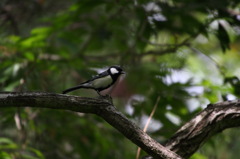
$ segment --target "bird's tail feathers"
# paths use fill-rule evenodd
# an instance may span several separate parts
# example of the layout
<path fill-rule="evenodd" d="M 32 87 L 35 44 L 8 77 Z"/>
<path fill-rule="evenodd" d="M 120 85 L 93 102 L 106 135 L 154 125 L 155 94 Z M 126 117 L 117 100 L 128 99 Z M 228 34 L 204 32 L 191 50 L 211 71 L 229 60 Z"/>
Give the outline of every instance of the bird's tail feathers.
<path fill-rule="evenodd" d="M 74 91 L 78 89 L 85 88 L 87 89 L 92 88 L 90 85 L 91 84 L 85 83 L 82 84 L 77 86 L 67 89 L 62 92 L 64 94 Z"/>

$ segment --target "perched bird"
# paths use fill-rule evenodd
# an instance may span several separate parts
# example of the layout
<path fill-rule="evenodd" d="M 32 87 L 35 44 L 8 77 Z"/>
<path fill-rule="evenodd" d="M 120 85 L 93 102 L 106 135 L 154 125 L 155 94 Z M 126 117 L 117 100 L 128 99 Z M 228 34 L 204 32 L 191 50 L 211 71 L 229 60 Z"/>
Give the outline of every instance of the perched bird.
<path fill-rule="evenodd" d="M 85 82 L 80 84 L 80 85 L 67 89 L 63 91 L 63 94 L 65 94 L 72 91 L 83 88 L 88 89 L 93 89 L 101 96 L 100 92 L 108 88 L 114 84 L 117 80 L 120 75 L 125 73 L 122 69 L 121 67 L 117 66 L 111 66 L 105 71 L 101 73 L 89 80 Z"/>

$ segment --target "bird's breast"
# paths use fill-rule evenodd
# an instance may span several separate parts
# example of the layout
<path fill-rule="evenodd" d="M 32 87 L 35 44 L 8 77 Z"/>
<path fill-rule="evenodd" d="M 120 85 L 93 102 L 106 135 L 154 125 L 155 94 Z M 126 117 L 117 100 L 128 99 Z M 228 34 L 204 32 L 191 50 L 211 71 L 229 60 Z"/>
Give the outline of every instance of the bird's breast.
<path fill-rule="evenodd" d="M 105 88 L 111 85 L 113 81 L 110 75 L 96 79 L 92 82 L 93 87 L 98 89 L 99 88 Z"/>

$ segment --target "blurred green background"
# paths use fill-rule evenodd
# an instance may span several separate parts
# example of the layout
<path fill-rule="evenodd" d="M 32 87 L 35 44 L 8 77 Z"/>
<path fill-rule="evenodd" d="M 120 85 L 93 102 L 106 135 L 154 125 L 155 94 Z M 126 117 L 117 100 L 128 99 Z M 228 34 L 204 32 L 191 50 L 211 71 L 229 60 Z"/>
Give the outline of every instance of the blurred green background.
<path fill-rule="evenodd" d="M 240 0 L 225 1 L 227 0 L 210 1 L 202 0 L 161 0 L 157 1 L 137 0 L 75 0 L 69 1 L 61 0 L 57 1 L 51 0 L 0 0 L 0 91 L 38 91 L 59 93 L 63 90 L 81 83 L 111 65 L 121 65 L 127 73 L 111 92 L 116 107 L 130 119 L 143 128 L 158 98 L 157 109 L 147 131 L 153 138 L 163 144 L 177 129 L 210 103 L 238 98 L 240 94 L 240 84 L 239 80 L 240 66 L 240 37 Z M 121 159 L 131 159 L 136 158 L 137 147 L 99 117 L 92 115 L 59 110 L 24 108 L 6 108 L 0 110 L 0 159 L 7 159 L 104 159 L 108 158 Z M 196 159 L 238 159 L 240 155 L 239 128 L 227 130 L 215 136 L 201 147 L 191 158 Z M 89 90 L 79 90 L 70 94 L 83 96 L 97 97 L 96 92 Z M 142 151 L 140 156 L 147 155 Z"/>

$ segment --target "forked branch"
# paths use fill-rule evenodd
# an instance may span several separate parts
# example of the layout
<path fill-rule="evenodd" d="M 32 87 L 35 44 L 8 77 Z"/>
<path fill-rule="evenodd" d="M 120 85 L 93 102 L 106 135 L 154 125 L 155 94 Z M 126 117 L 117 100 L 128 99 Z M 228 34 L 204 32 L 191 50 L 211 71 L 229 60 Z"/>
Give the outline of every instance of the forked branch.
<path fill-rule="evenodd" d="M 61 109 L 75 111 L 75 112 L 90 113 L 95 114 L 101 117 L 134 143 L 145 151 L 150 155 L 157 159 L 161 158 L 166 159 L 172 159 L 189 158 L 192 154 L 196 152 L 198 148 L 212 136 L 227 128 L 240 126 L 240 100 L 222 102 L 215 104 L 211 104 L 179 129 L 173 137 L 172 137 L 166 142 L 165 147 L 153 139 L 137 126 L 116 109 L 109 98 L 102 98 L 100 99 L 66 95 L 47 93 L 24 93 L 10 92 L 8 93 L 4 92 L 0 94 L 0 108 L 7 107 L 35 107 L 40 108 Z"/>

